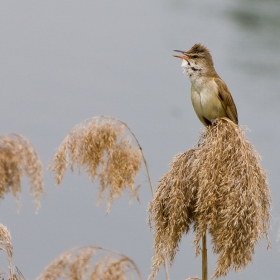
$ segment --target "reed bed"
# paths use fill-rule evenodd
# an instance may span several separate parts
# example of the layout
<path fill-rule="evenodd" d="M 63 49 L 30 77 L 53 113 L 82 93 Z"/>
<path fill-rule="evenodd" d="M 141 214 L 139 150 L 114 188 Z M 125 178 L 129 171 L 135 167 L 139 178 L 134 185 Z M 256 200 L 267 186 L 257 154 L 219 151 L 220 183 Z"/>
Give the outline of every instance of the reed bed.
<path fill-rule="evenodd" d="M 97 181 L 100 185 L 98 195 L 100 202 L 106 192 L 107 212 L 112 202 L 127 190 L 132 198 L 137 195 L 136 177 L 144 161 L 153 198 L 149 206 L 149 223 L 154 232 L 154 255 L 152 261 L 152 272 L 148 279 L 154 279 L 161 264 L 167 269 L 166 260 L 173 264 L 182 236 L 192 230 L 196 233 L 194 241 L 196 256 L 201 253 L 201 241 L 207 231 L 211 237 L 213 252 L 218 255 L 217 265 L 212 278 L 224 276 L 232 269 L 239 271 L 247 266 L 252 259 L 256 242 L 265 237 L 269 248 L 268 232 L 270 225 L 270 214 L 271 200 L 265 171 L 260 164 L 261 158 L 247 138 L 243 129 L 226 118 L 216 120 L 202 132 L 196 146 L 192 149 L 175 156 L 167 173 L 160 180 L 154 195 L 147 164 L 140 145 L 134 134 L 126 124 L 112 117 L 100 116 L 85 121 L 73 128 L 60 145 L 49 167 L 56 175 L 56 183 L 60 184 L 68 167 L 86 172 L 91 181 Z M 117 280 L 142 279 L 139 270 L 134 262 L 126 256 L 98 246 L 89 246 L 70 250 L 57 257 L 36 280 L 53 280 L 61 278 L 73 280 Z M 20 181 L 25 174 L 30 180 L 30 193 L 34 195 L 37 208 L 40 204 L 40 198 L 44 192 L 42 181 L 42 168 L 38 155 L 28 140 L 19 135 L 0 136 L 0 199 L 7 193 L 11 193 L 18 198 L 21 188 Z M 0 224 L 0 250 L 6 252 L 10 269 L 9 280 L 25 280 L 24 276 L 12 264 L 12 250 L 11 237 L 7 228 Z M 187 280 L 199 280 L 199 277 L 192 277 Z M 94 261 L 96 254 L 100 255 L 98 260 Z M 127 129 L 132 137 L 126 135 Z M 170 277 L 166 269 L 166 278 Z M 134 139 L 137 145 L 131 144 Z M 102 255 L 100 251 L 108 253 Z"/>

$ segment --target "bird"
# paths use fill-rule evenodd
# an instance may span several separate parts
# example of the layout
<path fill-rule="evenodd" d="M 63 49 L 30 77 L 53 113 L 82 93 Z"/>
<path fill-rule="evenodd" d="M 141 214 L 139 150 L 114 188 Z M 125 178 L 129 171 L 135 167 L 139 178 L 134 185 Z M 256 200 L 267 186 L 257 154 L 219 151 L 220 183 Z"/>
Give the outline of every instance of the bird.
<path fill-rule="evenodd" d="M 238 124 L 238 115 L 235 103 L 229 90 L 225 82 L 220 78 L 215 69 L 212 57 L 208 48 L 201 44 L 197 43 L 188 51 L 173 50 L 181 53 L 184 55 L 173 55 L 174 57 L 182 59 L 182 64 L 183 72 L 188 76 L 191 83 L 191 98 L 193 106 L 197 116 L 204 126 L 211 126 L 214 119 L 225 117 Z"/>

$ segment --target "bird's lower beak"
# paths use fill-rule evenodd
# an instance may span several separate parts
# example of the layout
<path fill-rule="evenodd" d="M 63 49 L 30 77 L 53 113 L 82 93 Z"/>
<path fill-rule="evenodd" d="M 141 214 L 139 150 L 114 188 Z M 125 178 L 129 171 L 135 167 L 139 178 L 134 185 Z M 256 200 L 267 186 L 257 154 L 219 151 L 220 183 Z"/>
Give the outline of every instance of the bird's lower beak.
<path fill-rule="evenodd" d="M 186 55 L 185 56 L 185 52 L 184 51 L 176 50 L 173 51 L 178 52 L 179 52 L 183 54 L 184 54 L 183 56 L 177 55 L 173 55 L 174 57 L 182 59 L 188 61 L 190 59 L 189 56 Z"/>
<path fill-rule="evenodd" d="M 183 56 L 174 55 L 172 56 L 178 58 L 188 61 L 190 58 L 187 56 Z"/>

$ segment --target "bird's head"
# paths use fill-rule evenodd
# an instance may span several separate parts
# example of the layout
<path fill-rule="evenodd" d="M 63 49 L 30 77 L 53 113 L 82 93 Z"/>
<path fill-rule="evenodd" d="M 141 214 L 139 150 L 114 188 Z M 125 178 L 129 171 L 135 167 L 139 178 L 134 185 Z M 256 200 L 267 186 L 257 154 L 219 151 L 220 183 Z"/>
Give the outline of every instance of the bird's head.
<path fill-rule="evenodd" d="M 182 66 L 184 70 L 184 73 L 188 75 L 191 80 L 197 78 L 197 77 L 213 75 L 215 72 L 213 61 L 210 52 L 206 47 L 201 44 L 196 44 L 188 51 L 173 50 L 176 52 L 180 52 L 184 55 L 175 55 L 173 56 L 182 59 Z"/>

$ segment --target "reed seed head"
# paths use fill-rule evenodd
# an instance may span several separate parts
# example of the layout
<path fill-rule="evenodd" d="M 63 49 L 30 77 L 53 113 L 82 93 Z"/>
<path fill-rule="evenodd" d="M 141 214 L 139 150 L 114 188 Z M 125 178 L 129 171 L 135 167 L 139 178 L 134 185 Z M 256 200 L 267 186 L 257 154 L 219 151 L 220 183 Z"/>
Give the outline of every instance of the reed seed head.
<path fill-rule="evenodd" d="M 134 188 L 136 177 L 141 167 L 142 154 L 139 148 L 132 146 L 131 139 L 125 136 L 125 125 L 119 121 L 109 117 L 96 117 L 77 125 L 66 137 L 58 149 L 49 168 L 56 173 L 56 182 L 60 185 L 67 167 L 70 165 L 72 172 L 75 166 L 80 170 L 85 170 L 89 178 L 93 181 L 98 180 L 100 185 L 98 197 L 101 201 L 103 193 L 107 190 L 107 204 L 109 208 L 115 198 L 120 197 L 123 191 L 127 189 L 131 196 L 137 196 L 137 188 Z"/>
<path fill-rule="evenodd" d="M 115 280 L 142 279 L 139 270 L 133 261 L 126 256 L 103 248 L 98 246 L 89 246 L 85 247 L 73 249 L 66 252 L 53 261 L 37 279 L 38 280 L 55 280 L 61 277 L 71 280 Z M 93 264 L 92 258 L 96 253 L 104 254 Z M 138 277 L 134 278 L 135 272 Z M 76 254 L 75 250 L 79 250 L 77 254 Z"/>
<path fill-rule="evenodd" d="M 111 257 L 113 256 L 105 256 L 97 262 L 94 269 L 91 274 L 89 279 L 92 280 L 124 280 L 133 279 L 133 268 L 130 262 L 128 262 L 127 258 L 123 258 L 117 259 Z"/>
<path fill-rule="evenodd" d="M 21 180 L 24 175 L 29 178 L 30 189 L 30 193 L 35 197 L 35 203 L 38 209 L 40 206 L 40 199 L 44 192 L 43 184 L 42 165 L 40 161 L 37 153 L 31 143 L 27 139 L 20 135 L 13 134 L 13 135 L 0 136 L 0 199 L 4 198 L 5 194 L 10 193 L 18 199 L 21 192 Z"/>
<path fill-rule="evenodd" d="M 206 128 L 201 135 L 196 148 L 183 153 L 176 156 L 171 164 L 170 169 L 160 180 L 153 200 L 149 206 L 149 222 L 155 233 L 154 242 L 155 253 L 153 257 L 153 268 L 149 280 L 154 278 L 161 264 L 167 259 L 172 263 L 178 250 L 182 235 L 187 234 L 192 226 L 196 234 L 194 242 L 196 249 L 196 254 L 200 253 L 200 241 L 207 228 L 212 238 L 213 250 L 218 255 L 217 266 L 213 277 L 217 278 L 226 275 L 231 268 L 238 271 L 246 267 L 251 260 L 254 253 L 254 247 L 259 239 L 267 236 L 270 225 L 270 205 L 271 201 L 270 194 L 267 184 L 266 174 L 260 163 L 260 156 L 255 150 L 252 145 L 245 137 L 244 130 L 226 118 L 215 120 L 212 126 Z"/>
<path fill-rule="evenodd" d="M 53 280 L 63 277 L 65 278 L 69 273 L 70 272 L 65 270 L 69 268 L 70 258 L 72 254 L 72 250 L 70 250 L 62 254 L 57 258 L 48 266 L 46 267 L 44 271 L 37 279 L 38 280 Z"/>
<path fill-rule="evenodd" d="M 11 261 L 12 259 L 12 249 L 13 249 L 11 241 L 11 236 L 9 231 L 7 227 L 2 224 L 0 224 L 0 251 L 2 251 L 6 252 L 8 261 Z"/>

